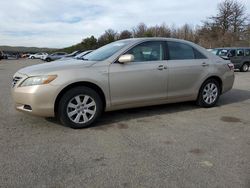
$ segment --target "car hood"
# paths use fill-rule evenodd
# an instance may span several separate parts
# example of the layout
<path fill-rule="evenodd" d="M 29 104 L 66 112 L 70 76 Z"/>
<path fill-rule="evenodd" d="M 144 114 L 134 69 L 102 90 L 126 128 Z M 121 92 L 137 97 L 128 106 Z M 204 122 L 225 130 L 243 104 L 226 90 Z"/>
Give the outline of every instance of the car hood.
<path fill-rule="evenodd" d="M 86 68 L 91 66 L 96 63 L 98 62 L 94 61 L 85 61 L 81 60 L 71 59 L 72 60 L 64 61 L 55 61 L 50 63 L 46 63 L 35 65 L 29 66 L 19 70 L 18 72 L 22 74 L 24 74 L 28 76 L 45 75 L 49 73 L 63 70 L 72 69 L 77 69 Z"/>

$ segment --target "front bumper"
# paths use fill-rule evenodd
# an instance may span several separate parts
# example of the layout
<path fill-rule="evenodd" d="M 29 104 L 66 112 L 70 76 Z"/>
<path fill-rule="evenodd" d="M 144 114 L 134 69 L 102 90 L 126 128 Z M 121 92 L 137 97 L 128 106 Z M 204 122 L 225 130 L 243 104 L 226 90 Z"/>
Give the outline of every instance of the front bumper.
<path fill-rule="evenodd" d="M 13 87 L 11 92 L 13 98 L 15 102 L 15 106 L 17 110 L 25 112 L 34 115 L 45 117 L 54 117 L 55 115 L 54 110 L 54 106 L 57 95 L 58 88 L 49 84 L 43 85 L 32 86 L 22 87 L 18 87 L 18 86 L 22 81 L 26 79 L 24 75 L 22 75 L 22 79 Z"/>

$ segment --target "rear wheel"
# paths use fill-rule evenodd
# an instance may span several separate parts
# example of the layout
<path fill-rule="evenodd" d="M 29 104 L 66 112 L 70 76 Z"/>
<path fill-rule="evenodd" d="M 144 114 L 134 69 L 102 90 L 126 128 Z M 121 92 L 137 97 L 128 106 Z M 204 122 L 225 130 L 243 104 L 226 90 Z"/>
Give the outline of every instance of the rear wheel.
<path fill-rule="evenodd" d="M 101 99 L 97 92 L 96 92 L 92 89 L 87 87 L 81 86 L 82 87 L 77 87 L 70 90 L 65 93 L 61 99 L 59 103 L 58 112 L 58 116 L 60 120 L 63 124 L 75 129 L 84 128 L 88 127 L 93 124 L 96 120 L 101 114 L 103 109 L 103 104 Z"/>
<path fill-rule="evenodd" d="M 46 58 L 46 61 L 49 62 L 52 60 L 50 58 Z"/>
<path fill-rule="evenodd" d="M 205 81 L 202 86 L 200 90 L 199 95 L 197 100 L 197 104 L 200 106 L 208 108 L 211 107 L 215 106 L 219 98 L 220 94 L 220 85 L 217 80 L 213 79 L 208 79 L 210 80 Z"/>
<path fill-rule="evenodd" d="M 249 69 L 249 64 L 248 63 L 244 63 L 240 69 L 241 72 L 247 72 Z"/>

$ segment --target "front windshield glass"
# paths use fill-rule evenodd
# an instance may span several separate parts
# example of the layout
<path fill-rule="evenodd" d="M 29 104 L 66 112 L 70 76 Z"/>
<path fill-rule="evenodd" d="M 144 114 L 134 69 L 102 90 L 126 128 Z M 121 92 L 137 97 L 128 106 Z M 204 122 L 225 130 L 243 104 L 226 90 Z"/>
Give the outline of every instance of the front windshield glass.
<path fill-rule="evenodd" d="M 110 57 L 127 45 L 130 42 L 128 41 L 117 41 L 104 46 L 90 53 L 85 56 L 84 55 L 84 59 L 91 61 L 102 61 Z"/>
<path fill-rule="evenodd" d="M 218 51 L 218 55 L 221 56 L 227 56 L 229 50 L 225 49 L 220 49 L 222 50 Z"/>
<path fill-rule="evenodd" d="M 218 49 L 215 49 L 211 50 L 212 53 L 216 55 L 217 55 Z"/>
<path fill-rule="evenodd" d="M 79 54 L 74 57 L 75 59 L 79 59 L 83 58 L 86 54 L 90 53 L 92 51 L 85 51 Z"/>

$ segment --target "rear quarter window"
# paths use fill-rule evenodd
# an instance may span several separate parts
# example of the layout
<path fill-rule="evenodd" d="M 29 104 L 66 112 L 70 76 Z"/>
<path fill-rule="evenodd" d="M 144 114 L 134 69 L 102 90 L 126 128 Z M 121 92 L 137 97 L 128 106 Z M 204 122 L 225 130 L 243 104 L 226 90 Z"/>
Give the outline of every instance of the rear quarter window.
<path fill-rule="evenodd" d="M 246 49 L 245 52 L 245 56 L 250 56 L 250 49 Z"/>

